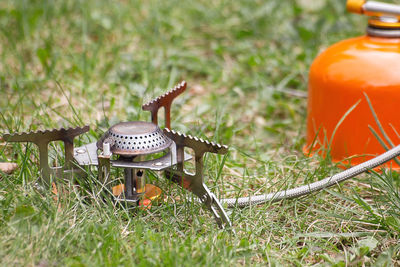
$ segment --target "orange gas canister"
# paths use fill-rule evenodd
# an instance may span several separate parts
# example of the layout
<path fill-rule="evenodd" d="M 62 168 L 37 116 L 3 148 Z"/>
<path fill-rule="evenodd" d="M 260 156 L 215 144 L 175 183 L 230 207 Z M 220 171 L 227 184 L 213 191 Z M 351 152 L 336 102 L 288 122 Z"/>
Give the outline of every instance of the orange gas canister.
<path fill-rule="evenodd" d="M 347 7 L 349 11 L 370 16 L 366 35 L 342 41 L 331 46 L 318 56 L 314 61 L 310 69 L 308 91 L 309 89 L 307 128 L 307 143 L 303 151 L 310 153 L 320 152 L 324 156 L 328 151 L 333 161 L 354 165 L 369 159 L 385 151 L 374 134 L 373 129 L 390 148 L 389 138 L 395 146 L 400 144 L 400 119 L 399 115 L 400 107 L 400 6 L 376 2 L 366 2 L 362 0 L 347 1 Z M 368 98 L 388 138 L 385 138 L 376 121 L 367 100 Z M 397 164 L 391 161 L 392 168 L 400 168 Z"/>

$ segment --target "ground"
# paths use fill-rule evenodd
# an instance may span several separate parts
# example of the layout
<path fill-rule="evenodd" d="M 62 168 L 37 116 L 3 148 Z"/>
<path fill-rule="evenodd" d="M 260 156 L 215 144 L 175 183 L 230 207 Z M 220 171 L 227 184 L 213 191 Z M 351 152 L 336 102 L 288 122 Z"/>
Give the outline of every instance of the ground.
<path fill-rule="evenodd" d="M 206 182 L 219 198 L 253 195 L 288 188 L 321 179 L 340 170 L 333 162 L 318 156 L 307 157 L 301 152 L 305 141 L 307 80 L 308 70 L 313 59 L 328 46 L 342 39 L 364 34 L 367 19 L 345 12 L 345 1 L 326 0 L 317 2 L 304 0 L 236 1 L 111 1 L 99 0 L 77 1 L 17 1 L 5 0 L 0 2 L 0 133 L 63 127 L 90 125 L 91 131 L 75 142 L 77 146 L 95 140 L 111 125 L 119 121 L 149 120 L 151 116 L 140 108 L 143 103 L 161 94 L 182 80 L 188 82 L 188 91 L 175 102 L 172 109 L 172 127 L 177 130 L 230 146 L 230 153 L 225 157 L 210 155 L 206 161 Z M 57 200 L 52 192 L 36 190 L 35 184 L 39 177 L 37 149 L 33 145 L 1 143 L 0 160 L 17 162 L 20 168 L 12 175 L 3 174 L 0 179 L 0 265 L 50 266 L 147 265 L 219 266 L 238 265 L 378 265 L 387 266 L 400 264 L 398 237 L 400 232 L 400 200 L 398 192 L 399 177 L 396 172 L 371 173 L 346 182 L 342 185 L 300 199 L 227 210 L 236 233 L 218 229 L 211 215 L 200 205 L 182 200 L 189 196 L 156 173 L 149 175 L 149 179 L 164 190 L 166 202 L 149 210 L 129 211 L 102 199 L 96 186 L 95 169 L 78 188 L 64 181 Z M 63 161 L 59 145 L 51 149 L 54 165 Z"/>

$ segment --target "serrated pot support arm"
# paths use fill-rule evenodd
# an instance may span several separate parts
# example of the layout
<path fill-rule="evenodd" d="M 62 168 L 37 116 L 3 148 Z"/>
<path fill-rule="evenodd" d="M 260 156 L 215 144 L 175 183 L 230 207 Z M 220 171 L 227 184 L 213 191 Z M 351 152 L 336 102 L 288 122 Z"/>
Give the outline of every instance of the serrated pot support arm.
<path fill-rule="evenodd" d="M 224 145 L 216 144 L 212 142 L 205 141 L 201 138 L 193 137 L 189 135 L 182 134 L 166 128 L 163 132 L 176 143 L 176 147 L 177 167 L 175 171 L 171 169 L 166 171 L 166 177 L 182 186 L 184 188 L 194 193 L 207 208 L 211 210 L 219 226 L 223 228 L 232 226 L 230 220 L 221 204 L 217 198 L 204 183 L 203 174 L 203 157 L 206 152 L 221 154 L 226 154 L 228 151 L 228 147 Z M 183 156 L 185 147 L 193 149 L 195 156 L 195 173 L 191 174 L 184 170 L 184 163 Z"/>
<path fill-rule="evenodd" d="M 87 126 L 82 127 L 70 128 L 67 129 L 63 128 L 50 130 L 31 132 L 26 132 L 11 134 L 7 134 L 3 135 L 3 139 L 8 142 L 31 142 L 37 145 L 39 149 L 40 166 L 42 177 L 42 181 L 45 185 L 49 187 L 51 182 L 51 177 L 56 176 L 63 175 L 65 171 L 74 169 L 74 163 L 73 165 L 74 155 L 74 148 L 73 141 L 75 137 L 89 131 L 89 126 L 85 125 Z M 63 167 L 58 168 L 50 167 L 48 163 L 48 147 L 49 143 L 54 141 L 63 141 L 65 150 L 65 163 Z"/>
<path fill-rule="evenodd" d="M 142 106 L 142 109 L 151 112 L 151 118 L 153 123 L 157 125 L 158 123 L 158 110 L 162 107 L 164 107 L 165 111 L 165 127 L 167 128 L 171 128 L 170 121 L 171 123 L 170 115 L 171 105 L 173 101 L 175 98 L 186 90 L 187 84 L 185 81 L 183 81 L 177 85 L 172 89 L 158 98 L 154 99 L 147 103 Z"/>

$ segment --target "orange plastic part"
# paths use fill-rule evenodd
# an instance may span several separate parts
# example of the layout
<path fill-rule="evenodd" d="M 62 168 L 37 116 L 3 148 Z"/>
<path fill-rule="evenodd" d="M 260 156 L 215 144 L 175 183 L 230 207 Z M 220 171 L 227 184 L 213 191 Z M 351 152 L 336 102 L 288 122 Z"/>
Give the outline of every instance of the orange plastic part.
<path fill-rule="evenodd" d="M 150 209 L 154 201 L 155 202 L 156 202 L 161 199 L 162 191 L 160 188 L 154 185 L 150 184 L 146 184 L 145 188 L 145 192 L 143 197 L 139 202 L 139 207 L 143 209 Z M 111 188 L 114 196 L 118 197 L 119 196 L 123 193 L 125 189 L 125 185 L 124 184 L 120 184 Z"/>
<path fill-rule="evenodd" d="M 363 5 L 365 4 L 366 0 L 348 0 L 346 3 L 346 7 L 349 12 L 362 14 L 363 12 Z"/>
<path fill-rule="evenodd" d="M 383 138 L 363 93 L 367 94 L 380 121 L 386 133 L 396 146 L 400 143 L 400 38 L 382 38 L 363 36 L 342 41 L 328 48 L 314 60 L 309 73 L 309 89 L 307 128 L 307 144 L 303 152 L 310 153 L 318 152 L 325 153 L 329 150 L 333 161 L 341 161 L 345 164 L 355 165 L 365 161 L 385 151 L 368 127 L 370 125 Z M 338 128 L 333 136 L 334 130 L 341 119 L 359 100 L 358 105 L 350 112 Z M 392 160 L 389 164 L 396 168 L 400 167 Z M 331 142 L 331 149 L 327 148 Z"/>

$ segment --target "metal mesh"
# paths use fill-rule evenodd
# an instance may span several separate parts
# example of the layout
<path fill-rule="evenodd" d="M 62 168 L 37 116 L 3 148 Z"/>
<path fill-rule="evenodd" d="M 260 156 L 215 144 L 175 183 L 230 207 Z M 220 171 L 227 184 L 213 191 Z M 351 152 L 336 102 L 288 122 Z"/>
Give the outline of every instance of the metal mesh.
<path fill-rule="evenodd" d="M 141 150 L 143 151 L 157 149 L 160 147 L 162 147 L 170 141 L 160 130 L 156 132 L 148 134 L 140 135 L 124 135 L 120 134 L 110 133 L 109 136 L 113 137 L 114 143 L 114 147 L 117 149 L 131 151 Z"/>
<path fill-rule="evenodd" d="M 166 136 L 158 126 L 152 123 L 136 121 L 137 122 L 125 122 L 119 123 L 111 127 L 97 143 L 98 148 L 102 150 L 103 142 L 107 142 L 111 144 L 111 152 L 118 155 L 131 156 L 149 154 L 160 152 L 168 148 L 172 144 L 172 140 Z"/>

